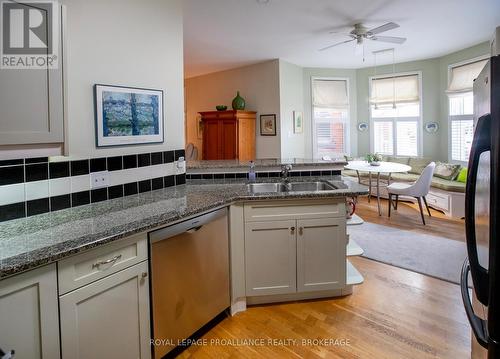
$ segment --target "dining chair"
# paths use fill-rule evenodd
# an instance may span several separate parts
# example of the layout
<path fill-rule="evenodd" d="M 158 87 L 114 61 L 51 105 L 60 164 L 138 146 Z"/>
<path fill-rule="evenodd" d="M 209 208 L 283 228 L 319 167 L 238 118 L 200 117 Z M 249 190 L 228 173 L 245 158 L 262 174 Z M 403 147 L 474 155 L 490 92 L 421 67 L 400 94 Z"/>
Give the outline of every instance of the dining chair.
<path fill-rule="evenodd" d="M 420 176 L 414 183 L 403 183 L 395 182 L 389 185 L 387 188 L 389 200 L 388 216 L 390 217 L 391 213 L 391 208 L 393 205 L 393 201 L 392 197 L 395 196 L 395 200 L 394 209 L 397 210 L 399 195 L 415 197 L 418 203 L 423 224 L 425 225 L 425 222 L 422 204 L 422 198 L 424 202 L 429 216 L 431 218 L 431 213 L 427 203 L 426 196 L 429 191 L 435 167 L 435 162 L 432 162 L 425 167 Z"/>

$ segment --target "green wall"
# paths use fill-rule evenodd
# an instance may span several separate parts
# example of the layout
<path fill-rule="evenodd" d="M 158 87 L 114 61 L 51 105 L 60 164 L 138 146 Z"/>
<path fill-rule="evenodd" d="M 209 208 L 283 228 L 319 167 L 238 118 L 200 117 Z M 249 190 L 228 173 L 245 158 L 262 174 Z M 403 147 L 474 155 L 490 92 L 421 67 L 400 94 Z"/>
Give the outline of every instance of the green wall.
<path fill-rule="evenodd" d="M 445 93 L 448 83 L 448 65 L 470 59 L 489 53 L 489 43 L 485 42 L 475 46 L 437 58 L 395 64 L 395 72 L 422 71 L 422 104 L 423 110 L 422 124 L 435 121 L 439 123 L 440 129 L 436 134 L 429 134 L 422 129 L 423 139 L 423 156 L 442 161 L 448 161 L 448 108 L 447 97 Z M 375 75 L 375 67 L 356 69 L 357 89 L 357 122 L 369 122 L 369 107 L 368 103 L 369 85 L 369 77 Z M 363 155 L 370 152 L 370 133 L 369 131 L 362 133 L 358 132 L 358 155 Z M 377 67 L 377 75 L 392 73 L 392 65 Z"/>
<path fill-rule="evenodd" d="M 448 69 L 449 65 L 472 59 L 486 54 L 490 54 L 490 46 L 489 42 L 484 42 L 457 52 L 452 53 L 439 58 L 440 74 L 440 104 L 442 124 L 440 131 L 441 137 L 441 144 L 440 151 L 447 159 L 448 153 L 448 111 L 449 111 L 447 95 L 445 94 L 448 84 Z"/>

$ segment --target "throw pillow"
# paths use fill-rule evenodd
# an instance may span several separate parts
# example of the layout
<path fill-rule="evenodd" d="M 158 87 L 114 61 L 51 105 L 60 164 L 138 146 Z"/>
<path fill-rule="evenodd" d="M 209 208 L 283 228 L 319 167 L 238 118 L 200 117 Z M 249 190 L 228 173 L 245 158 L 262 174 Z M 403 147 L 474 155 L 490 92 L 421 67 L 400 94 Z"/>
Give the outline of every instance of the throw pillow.
<path fill-rule="evenodd" d="M 435 167 L 434 176 L 440 178 L 447 180 L 452 180 L 456 177 L 460 170 L 461 166 L 462 165 L 459 165 L 447 163 L 438 162 Z"/>
<path fill-rule="evenodd" d="M 431 160 L 424 158 L 414 157 L 410 157 L 408 164 L 411 168 L 412 169 L 408 172 L 411 173 L 420 175 L 425 167 L 431 162 Z"/>
<path fill-rule="evenodd" d="M 468 170 L 466 169 L 468 168 L 463 167 L 460 171 L 456 179 L 456 181 L 464 183 L 466 183 Z"/>
<path fill-rule="evenodd" d="M 403 157 L 391 156 L 387 156 L 386 160 L 384 161 L 398 163 L 408 165 L 409 159 L 409 157 Z"/>

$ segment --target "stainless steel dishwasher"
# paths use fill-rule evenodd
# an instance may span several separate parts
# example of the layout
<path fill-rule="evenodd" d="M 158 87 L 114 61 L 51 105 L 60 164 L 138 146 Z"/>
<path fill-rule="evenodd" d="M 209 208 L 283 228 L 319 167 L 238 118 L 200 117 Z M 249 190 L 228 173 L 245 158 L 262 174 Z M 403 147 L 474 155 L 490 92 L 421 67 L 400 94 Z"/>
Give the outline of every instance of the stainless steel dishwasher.
<path fill-rule="evenodd" d="M 161 358 L 177 346 L 179 342 L 190 337 L 195 332 L 230 306 L 229 273 L 229 251 L 227 209 L 223 208 L 150 233 L 151 298 L 153 322 L 154 354 L 155 359 Z"/>

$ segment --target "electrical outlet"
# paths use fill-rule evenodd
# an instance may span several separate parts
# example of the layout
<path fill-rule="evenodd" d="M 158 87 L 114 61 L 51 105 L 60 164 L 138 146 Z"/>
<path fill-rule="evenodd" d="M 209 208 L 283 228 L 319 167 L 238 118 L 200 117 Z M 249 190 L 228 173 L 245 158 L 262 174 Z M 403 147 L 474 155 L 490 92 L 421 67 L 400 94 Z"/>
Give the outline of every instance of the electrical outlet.
<path fill-rule="evenodd" d="M 90 177 L 91 179 L 91 189 L 106 187 L 109 185 L 109 172 L 107 171 L 102 171 L 100 172 L 93 172 Z"/>

